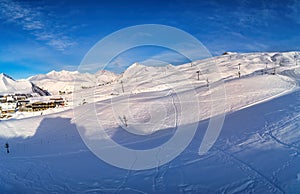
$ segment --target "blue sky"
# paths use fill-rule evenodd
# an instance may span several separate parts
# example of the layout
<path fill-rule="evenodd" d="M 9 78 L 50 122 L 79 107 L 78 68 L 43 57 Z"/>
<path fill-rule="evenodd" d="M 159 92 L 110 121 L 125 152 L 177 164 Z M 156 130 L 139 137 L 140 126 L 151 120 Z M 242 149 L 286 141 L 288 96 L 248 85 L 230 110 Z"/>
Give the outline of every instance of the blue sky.
<path fill-rule="evenodd" d="M 104 37 L 120 29 L 134 25 L 145 24 L 162 24 L 172 26 L 190 33 L 203 43 L 206 48 L 215 56 L 227 51 L 247 52 L 270 51 L 283 51 L 300 50 L 300 1 L 296 0 L 278 1 L 257 1 L 237 0 L 219 1 L 215 0 L 209 1 L 193 1 L 189 0 L 183 1 L 133 0 L 129 1 L 123 0 L 108 0 L 102 1 L 84 0 L 60 1 L 54 0 L 29 0 L 24 1 L 16 0 L 0 0 L 0 29 L 1 33 L 0 40 L 0 72 L 4 72 L 17 79 L 41 73 L 46 73 L 52 70 L 76 70 L 82 59 L 91 47 Z M 169 51 L 162 49 L 145 48 L 139 51 L 136 49 L 128 53 L 127 57 L 122 57 L 128 61 L 121 60 L 125 65 L 109 69 L 118 72 L 123 71 L 126 65 L 134 61 L 144 61 L 150 58 L 156 59 L 160 56 L 166 56 Z M 180 63 L 180 58 L 170 58 L 166 59 L 171 63 Z"/>

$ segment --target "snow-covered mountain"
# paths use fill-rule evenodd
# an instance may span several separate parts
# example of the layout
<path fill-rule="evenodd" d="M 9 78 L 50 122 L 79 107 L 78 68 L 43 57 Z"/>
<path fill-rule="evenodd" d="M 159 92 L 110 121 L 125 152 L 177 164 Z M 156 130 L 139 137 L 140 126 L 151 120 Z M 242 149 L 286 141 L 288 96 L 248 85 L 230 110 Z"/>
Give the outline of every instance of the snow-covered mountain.
<path fill-rule="evenodd" d="M 6 154 L 4 148 L 0 154 L 1 161 L 0 166 L 0 193 L 16 193 L 21 190 L 30 193 L 38 192 L 97 193 L 249 193 L 299 193 L 300 185 L 300 132 L 299 128 L 300 118 L 299 110 L 300 104 L 300 65 L 299 52 L 272 53 L 231 53 L 177 66 L 151 67 L 136 63 L 131 66 L 117 79 L 110 84 L 98 86 L 99 80 L 85 78 L 75 72 L 71 75 L 67 72 L 65 77 L 54 72 L 35 78 L 39 81 L 46 80 L 63 84 L 65 80 L 69 84 L 72 80 L 95 81 L 95 87 L 83 89 L 80 84 L 74 87 L 74 108 L 51 114 L 46 113 L 33 117 L 20 114 L 15 119 L 0 121 L 0 146 L 8 142 L 11 146 L 11 154 Z M 174 137 L 176 132 L 181 133 L 182 141 L 191 131 L 191 127 L 196 127 L 190 143 L 175 159 L 159 167 L 142 170 L 131 170 L 118 168 L 95 156 L 105 157 L 110 154 L 116 157 L 116 163 L 127 164 L 129 169 L 136 169 L 140 162 L 161 164 L 163 159 L 172 157 L 173 151 L 182 148 L 180 144 L 168 144 Z M 210 124 L 211 119 L 219 119 L 223 110 L 227 115 L 217 140 L 205 154 L 199 156 L 199 147 L 208 139 L 213 137 L 205 134 L 216 134 L 215 128 L 219 123 Z M 132 154 L 121 153 L 114 151 L 118 144 L 126 150 L 135 150 Z M 97 150 L 104 151 L 98 156 Z M 147 154 L 156 149 L 153 155 Z M 144 150 L 146 155 L 138 154 Z M 108 82 L 112 76 L 108 74 Z"/>
<path fill-rule="evenodd" d="M 74 88 L 74 85 L 77 85 L 83 88 L 88 88 L 109 83 L 113 81 L 117 78 L 117 75 L 113 73 L 108 71 L 102 70 L 94 74 L 86 73 L 80 73 L 77 71 L 67 71 L 63 70 L 58 72 L 56 71 L 52 71 L 46 74 L 42 74 L 30 77 L 28 80 L 38 85 L 47 90 L 53 94 L 55 94 L 59 93 L 59 91 L 67 93 L 72 92 Z"/>
<path fill-rule="evenodd" d="M 31 82 L 27 80 L 15 80 L 11 77 L 6 74 L 2 73 L 0 75 L 0 95 L 11 94 L 33 94 L 33 93 L 37 94 L 41 96 L 45 96 L 50 95 L 47 91 L 42 89 L 36 85 Z"/>
<path fill-rule="evenodd" d="M 205 75 L 210 77 L 210 79 L 214 79 L 213 73 L 208 73 L 210 64 L 214 63 L 218 64 L 218 68 L 220 69 L 222 75 L 226 75 L 223 78 L 230 74 L 233 69 L 237 69 L 238 64 L 242 64 L 241 74 L 244 75 L 254 71 L 269 68 L 269 72 L 274 67 L 278 68 L 279 67 L 288 66 L 296 61 L 300 59 L 300 55 L 296 52 L 276 53 L 246 53 L 242 54 L 231 52 L 226 52 L 225 54 L 214 58 L 215 61 L 209 59 L 206 64 L 204 59 L 201 66 L 196 66 L 188 68 L 194 64 L 186 64 L 179 66 L 174 66 L 170 64 L 162 67 L 156 67 L 146 66 L 136 63 L 127 68 L 125 72 L 119 76 L 112 72 L 104 70 L 102 70 L 94 74 L 88 73 L 80 73 L 77 71 L 52 71 L 46 74 L 42 74 L 30 77 L 27 80 L 37 85 L 53 94 L 58 94 L 60 91 L 66 93 L 73 93 L 74 87 L 79 88 L 89 88 L 97 86 L 102 86 L 108 83 L 111 83 L 120 79 L 125 82 L 134 84 L 138 83 L 135 88 L 141 91 L 145 91 L 144 87 L 148 88 L 151 84 L 150 80 L 166 81 L 167 82 L 174 80 L 177 75 L 178 71 L 186 76 L 192 77 L 196 76 L 194 72 L 202 69 L 201 76 Z M 158 84 L 160 85 L 154 84 L 155 85 L 152 89 L 156 90 L 158 86 L 164 88 L 164 85 Z M 179 84 L 184 82 L 175 82 Z"/>

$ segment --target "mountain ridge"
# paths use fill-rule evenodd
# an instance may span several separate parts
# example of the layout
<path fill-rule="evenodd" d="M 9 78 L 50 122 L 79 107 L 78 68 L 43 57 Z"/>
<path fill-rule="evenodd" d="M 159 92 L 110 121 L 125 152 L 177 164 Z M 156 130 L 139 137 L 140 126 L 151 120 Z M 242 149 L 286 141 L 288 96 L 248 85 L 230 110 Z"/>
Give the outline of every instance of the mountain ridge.
<path fill-rule="evenodd" d="M 192 71 L 203 69 L 200 71 L 208 71 L 206 61 L 214 61 L 220 70 L 221 74 L 229 70 L 222 67 L 225 65 L 235 69 L 239 62 L 242 64 L 241 74 L 247 74 L 250 69 L 251 64 L 261 64 L 259 69 L 275 67 L 288 66 L 295 63 L 299 60 L 300 56 L 299 51 L 291 51 L 289 52 L 264 52 L 242 53 L 228 52 L 224 55 L 217 56 L 207 59 L 197 61 L 176 66 L 170 64 L 165 66 L 147 66 L 137 62 L 129 66 L 123 73 L 119 75 L 111 71 L 103 70 L 93 73 L 83 73 L 76 71 L 69 71 L 65 70 L 57 71 L 53 70 L 45 74 L 40 74 L 27 78 L 26 80 L 40 87 L 40 89 L 49 91 L 50 93 L 55 94 L 59 93 L 59 91 L 68 92 L 68 93 L 73 91 L 75 85 L 79 85 L 83 88 L 88 88 L 108 84 L 120 79 L 124 81 L 128 80 L 129 81 L 134 79 L 138 81 L 139 77 L 142 81 L 145 78 L 152 79 L 152 74 L 163 73 L 174 71 L 174 73 L 178 70 L 182 70 L 186 72 L 195 73 Z M 0 91 L 6 91 L 6 85 L 9 85 L 8 80 L 15 80 L 9 75 L 2 73 L 1 75 L 7 79 L 2 84 Z M 193 63 L 199 63 L 198 68 L 192 68 Z M 18 83 L 25 80 L 17 80 Z"/>
<path fill-rule="evenodd" d="M 1 73 L 0 76 L 0 95 L 15 94 L 37 94 L 40 96 L 49 96 L 50 94 L 49 92 L 40 88 L 40 87 L 33 83 L 27 80 L 16 80 L 14 79 L 10 76 L 4 73 Z"/>

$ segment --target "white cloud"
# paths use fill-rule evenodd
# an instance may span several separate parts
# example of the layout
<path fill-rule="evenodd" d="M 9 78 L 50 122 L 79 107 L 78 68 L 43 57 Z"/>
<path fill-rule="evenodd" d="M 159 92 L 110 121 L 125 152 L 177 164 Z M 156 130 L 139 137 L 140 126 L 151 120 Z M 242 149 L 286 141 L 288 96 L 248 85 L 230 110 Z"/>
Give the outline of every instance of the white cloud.
<path fill-rule="evenodd" d="M 55 33 L 58 31 L 63 31 L 60 29 L 58 24 L 51 22 L 51 18 L 47 18 L 47 15 L 42 12 L 38 9 L 31 6 L 27 4 L 22 4 L 16 1 L 10 0 L 0 0 L 0 18 L 9 23 L 16 25 L 20 27 L 24 30 L 29 32 L 32 35 L 38 40 L 46 41 L 46 44 L 58 50 L 62 51 L 76 44 L 71 38 L 61 33 Z"/>

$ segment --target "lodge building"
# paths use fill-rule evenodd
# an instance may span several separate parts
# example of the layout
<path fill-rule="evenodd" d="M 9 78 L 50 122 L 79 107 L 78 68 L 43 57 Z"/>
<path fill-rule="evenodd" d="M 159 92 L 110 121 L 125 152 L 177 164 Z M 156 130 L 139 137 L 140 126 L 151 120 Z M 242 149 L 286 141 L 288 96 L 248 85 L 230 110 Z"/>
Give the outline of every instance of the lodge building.
<path fill-rule="evenodd" d="M 17 95 L 12 95 L 0 96 L 0 113 L 3 114 L 13 113 L 18 111 L 25 112 L 29 112 L 42 111 L 50 108 L 61 107 L 65 106 L 65 102 L 63 98 L 61 97 L 54 97 L 47 100 L 32 102 L 28 99 L 26 95 L 19 94 Z"/>

